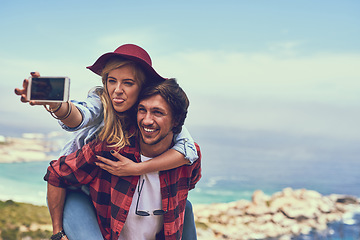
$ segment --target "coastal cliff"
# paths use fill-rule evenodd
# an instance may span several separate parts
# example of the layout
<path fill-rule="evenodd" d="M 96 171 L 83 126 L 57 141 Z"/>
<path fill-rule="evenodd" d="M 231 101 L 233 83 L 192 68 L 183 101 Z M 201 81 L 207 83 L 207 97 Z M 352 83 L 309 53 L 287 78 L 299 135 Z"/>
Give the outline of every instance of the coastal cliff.
<path fill-rule="evenodd" d="M 294 190 L 286 187 L 283 191 L 276 193 L 271 196 L 267 196 L 260 190 L 253 192 L 252 201 L 242 200 L 229 203 L 222 203 L 207 205 L 195 205 L 194 210 L 199 240 L 212 239 L 266 239 L 273 238 L 286 240 L 301 234 L 308 234 L 313 230 L 321 231 L 327 229 L 327 224 L 336 221 L 344 220 L 345 214 L 350 214 L 359 209 L 359 200 L 351 196 L 336 195 L 324 196 L 315 191 L 303 189 Z"/>

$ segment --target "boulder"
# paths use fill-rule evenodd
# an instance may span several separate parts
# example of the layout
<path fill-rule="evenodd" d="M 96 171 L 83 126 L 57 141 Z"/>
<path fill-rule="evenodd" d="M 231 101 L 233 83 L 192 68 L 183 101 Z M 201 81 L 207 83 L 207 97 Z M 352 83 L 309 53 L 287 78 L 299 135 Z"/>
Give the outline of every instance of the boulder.
<path fill-rule="evenodd" d="M 260 190 L 255 191 L 251 201 L 241 200 L 226 204 L 217 204 L 194 206 L 195 220 L 201 226 L 206 226 L 207 230 L 200 233 L 208 238 L 203 239 L 259 239 L 272 238 L 285 240 L 300 234 L 307 234 L 314 229 L 321 230 L 326 230 L 328 223 L 339 220 L 347 213 L 354 211 L 355 207 L 359 208 L 359 201 L 355 197 L 338 195 L 323 196 L 319 193 L 313 190 L 285 188 L 283 191 L 275 193 L 269 197 Z M 211 228 L 212 234 L 208 232 Z"/>

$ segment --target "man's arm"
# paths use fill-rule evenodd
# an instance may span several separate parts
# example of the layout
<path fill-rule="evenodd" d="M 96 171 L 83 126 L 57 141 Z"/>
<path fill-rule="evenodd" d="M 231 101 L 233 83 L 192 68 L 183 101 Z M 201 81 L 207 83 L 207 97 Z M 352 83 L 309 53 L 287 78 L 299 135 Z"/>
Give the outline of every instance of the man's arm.
<path fill-rule="evenodd" d="M 100 143 L 93 141 L 74 152 L 67 156 L 63 156 L 56 160 L 50 162 L 50 166 L 48 167 L 46 175 L 44 176 L 44 180 L 54 186 L 59 187 L 65 188 L 69 186 L 79 186 L 87 184 L 97 177 L 98 173 L 100 169 L 95 165 L 95 161 L 97 161 L 96 154 L 101 155 L 103 151 L 102 150 L 102 146 L 106 143 Z"/>
<path fill-rule="evenodd" d="M 73 153 L 68 156 L 64 156 L 55 161 L 52 161 L 44 178 L 45 181 L 48 181 L 47 198 L 49 211 L 51 216 L 53 227 L 53 233 L 55 234 L 59 232 L 63 229 L 63 214 L 66 192 L 65 187 L 70 185 L 77 186 L 89 183 L 93 179 L 97 176 L 98 168 L 93 163 L 93 159 L 96 159 L 95 154 L 92 150 L 92 147 L 96 148 L 96 146 L 90 144 L 86 145 L 81 149 Z M 67 238 L 63 236 L 62 240 L 67 240 Z"/>
<path fill-rule="evenodd" d="M 53 230 L 53 234 L 55 234 L 63 230 L 63 212 L 65 200 L 66 193 L 66 189 L 58 187 L 56 187 L 48 183 L 47 188 L 47 196 L 48 206 L 50 214 L 52 220 Z M 66 236 L 61 239 L 66 240 L 68 240 Z"/>

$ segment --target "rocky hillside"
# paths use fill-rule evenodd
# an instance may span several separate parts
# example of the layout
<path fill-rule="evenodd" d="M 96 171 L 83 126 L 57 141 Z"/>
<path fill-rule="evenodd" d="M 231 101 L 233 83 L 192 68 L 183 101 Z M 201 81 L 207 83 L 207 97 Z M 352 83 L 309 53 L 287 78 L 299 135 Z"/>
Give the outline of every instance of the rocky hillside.
<path fill-rule="evenodd" d="M 31 204 L 14 202 L 15 201 L 10 200 L 4 202 L 0 200 L 0 240 L 20 240 L 18 239 L 34 240 L 49 239 L 52 233 L 51 222 L 47 207 L 43 206 L 36 206 Z"/>

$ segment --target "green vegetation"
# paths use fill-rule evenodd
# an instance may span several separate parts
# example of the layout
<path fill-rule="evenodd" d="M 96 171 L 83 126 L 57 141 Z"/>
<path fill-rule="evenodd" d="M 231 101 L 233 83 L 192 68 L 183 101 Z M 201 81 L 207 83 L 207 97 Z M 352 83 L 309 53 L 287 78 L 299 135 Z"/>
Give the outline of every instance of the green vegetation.
<path fill-rule="evenodd" d="M 51 229 L 51 220 L 48 211 L 47 207 L 43 206 L 36 206 L 31 204 L 14 202 L 15 201 L 10 200 L 4 202 L 0 200 L 0 240 L 18 240 L 22 239 L 35 240 L 49 239 L 52 234 Z"/>

